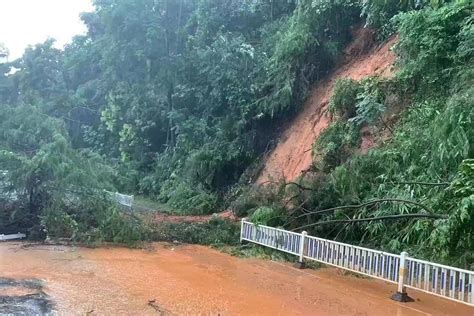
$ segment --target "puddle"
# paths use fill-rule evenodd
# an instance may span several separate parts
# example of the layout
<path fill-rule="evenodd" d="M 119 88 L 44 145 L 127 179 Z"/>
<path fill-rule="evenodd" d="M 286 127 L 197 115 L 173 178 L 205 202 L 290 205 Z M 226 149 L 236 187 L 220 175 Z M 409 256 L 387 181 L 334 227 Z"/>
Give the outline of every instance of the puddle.
<path fill-rule="evenodd" d="M 18 280 L 6 278 L 0 278 L 0 315 L 52 315 L 53 309 L 53 305 L 46 294 L 42 290 L 42 284 L 41 280 L 29 279 Z"/>

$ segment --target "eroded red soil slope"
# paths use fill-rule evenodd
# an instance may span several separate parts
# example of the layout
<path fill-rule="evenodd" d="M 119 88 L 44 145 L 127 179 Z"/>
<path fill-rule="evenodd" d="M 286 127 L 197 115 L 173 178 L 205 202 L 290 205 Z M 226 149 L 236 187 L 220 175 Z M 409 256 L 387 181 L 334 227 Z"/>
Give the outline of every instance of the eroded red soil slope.
<path fill-rule="evenodd" d="M 287 181 L 292 181 L 311 166 L 312 160 L 312 145 L 320 134 L 329 124 L 331 119 L 327 112 L 328 103 L 336 80 L 340 78 L 348 78 L 359 80 L 369 76 L 378 76 L 387 77 L 391 76 L 395 57 L 391 50 L 396 41 L 396 37 L 391 39 L 382 45 L 368 48 L 368 30 L 360 29 L 355 34 L 355 38 L 345 51 L 347 57 L 345 62 L 332 73 L 328 78 L 317 83 L 301 110 L 282 135 L 276 147 L 268 157 L 264 167 L 256 182 L 262 184 L 283 179 Z"/>

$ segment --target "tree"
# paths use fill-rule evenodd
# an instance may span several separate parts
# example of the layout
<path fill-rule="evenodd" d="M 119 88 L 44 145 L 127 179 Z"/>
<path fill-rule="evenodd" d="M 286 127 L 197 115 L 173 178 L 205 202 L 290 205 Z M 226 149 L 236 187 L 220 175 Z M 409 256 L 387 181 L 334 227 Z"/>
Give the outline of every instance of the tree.
<path fill-rule="evenodd" d="M 3 193 L 7 193 L 7 198 L 0 202 L 0 208 L 7 213 L 1 217 L 7 218 L 6 222 L 0 223 L 0 227 L 28 227 L 34 236 L 41 236 L 42 232 L 41 221 L 47 211 L 59 204 L 64 208 L 78 208 L 87 205 L 87 201 L 95 198 L 99 204 L 101 193 L 105 189 L 113 190 L 113 170 L 104 164 L 98 156 L 88 152 L 82 152 L 72 149 L 63 123 L 59 120 L 42 113 L 38 107 L 30 106 L 21 106 L 11 107 L 3 106 L 0 115 L 0 159 L 2 170 L 0 182 L 4 184 Z M 80 213 L 72 214 L 71 219 L 78 217 Z M 100 208 L 93 211 L 99 212 Z"/>

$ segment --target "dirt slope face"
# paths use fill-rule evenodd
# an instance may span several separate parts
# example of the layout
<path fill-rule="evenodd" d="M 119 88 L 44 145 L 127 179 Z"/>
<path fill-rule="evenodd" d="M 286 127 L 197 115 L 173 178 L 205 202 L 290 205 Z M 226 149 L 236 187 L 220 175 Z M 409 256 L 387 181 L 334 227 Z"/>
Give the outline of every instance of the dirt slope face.
<path fill-rule="evenodd" d="M 334 84 L 338 78 L 350 78 L 358 81 L 369 76 L 376 76 L 389 77 L 392 73 L 392 66 L 396 58 L 390 48 L 396 43 L 396 38 L 392 38 L 382 45 L 371 48 L 368 31 L 360 28 L 354 35 L 354 39 L 345 51 L 347 61 L 337 68 L 328 78 L 317 83 L 304 105 L 302 109 L 282 135 L 278 144 L 268 157 L 264 167 L 257 180 L 256 184 L 264 184 L 268 182 L 281 180 L 292 181 L 312 165 L 312 145 L 320 134 L 329 124 L 331 120 L 327 111 L 329 99 L 332 94 Z"/>

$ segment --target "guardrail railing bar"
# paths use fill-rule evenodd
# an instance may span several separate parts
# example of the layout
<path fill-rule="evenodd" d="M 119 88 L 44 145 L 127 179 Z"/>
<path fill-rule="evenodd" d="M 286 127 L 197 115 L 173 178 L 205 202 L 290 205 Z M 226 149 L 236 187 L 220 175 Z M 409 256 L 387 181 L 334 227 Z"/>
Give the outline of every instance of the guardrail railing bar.
<path fill-rule="evenodd" d="M 18 239 L 22 239 L 26 238 L 26 235 L 22 233 L 19 233 L 15 234 L 10 234 L 4 235 L 6 234 L 0 234 L 0 241 L 13 240 Z"/>
<path fill-rule="evenodd" d="M 430 265 L 435 266 L 437 266 L 441 268 L 447 268 L 445 269 L 455 270 L 461 272 L 466 272 L 467 270 L 455 267 L 453 267 L 437 263 L 431 262 L 424 260 L 410 257 L 410 261 L 414 261 Z M 473 271 L 472 273 L 474 273 Z"/>

